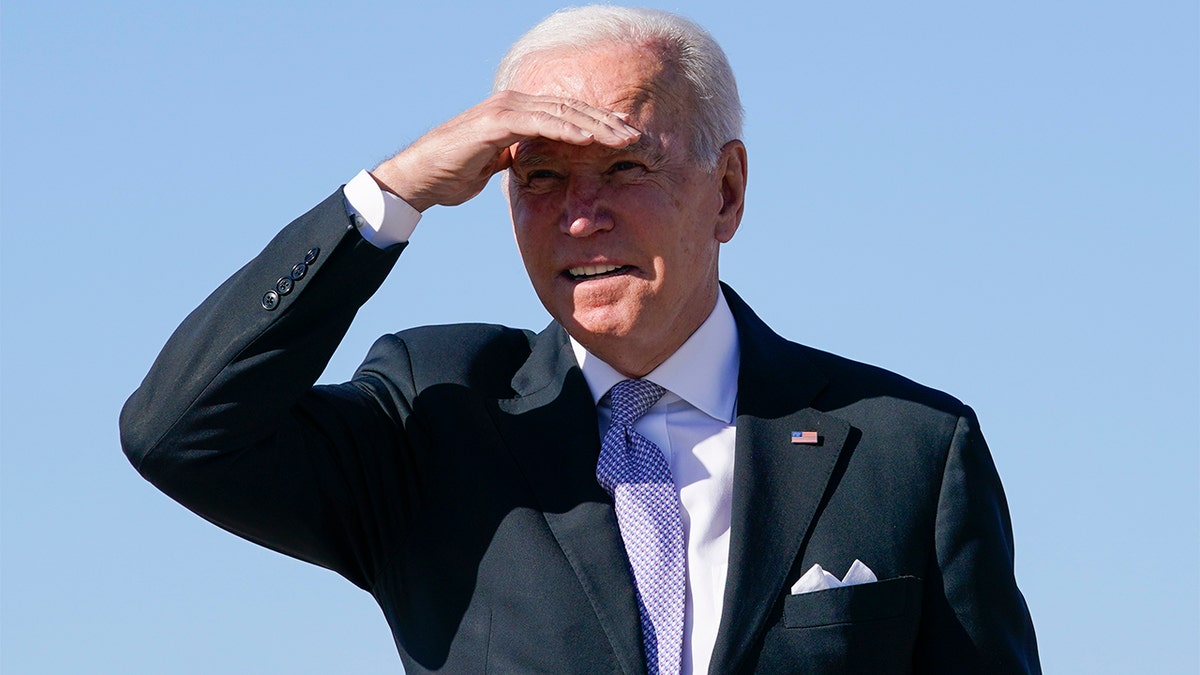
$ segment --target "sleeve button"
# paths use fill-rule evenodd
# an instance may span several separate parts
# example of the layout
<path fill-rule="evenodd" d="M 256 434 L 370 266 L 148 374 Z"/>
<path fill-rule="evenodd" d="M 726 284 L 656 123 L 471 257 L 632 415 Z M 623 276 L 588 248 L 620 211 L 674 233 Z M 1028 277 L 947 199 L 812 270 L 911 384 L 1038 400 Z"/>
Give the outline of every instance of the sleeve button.
<path fill-rule="evenodd" d="M 278 279 L 275 285 L 275 289 L 280 296 L 289 294 L 293 289 L 294 283 L 290 276 L 286 276 Z"/>
<path fill-rule="evenodd" d="M 313 247 L 308 250 L 304 255 L 303 262 L 307 265 L 312 265 L 317 259 L 321 250 L 317 247 Z"/>
<path fill-rule="evenodd" d="M 262 307 L 266 310 L 271 311 L 277 308 L 280 301 L 279 293 L 274 290 L 269 290 L 262 296 L 261 303 Z"/>
<path fill-rule="evenodd" d="M 290 277 L 293 281 L 299 281 L 306 275 L 308 267 L 305 263 L 298 263 L 291 268 Z"/>

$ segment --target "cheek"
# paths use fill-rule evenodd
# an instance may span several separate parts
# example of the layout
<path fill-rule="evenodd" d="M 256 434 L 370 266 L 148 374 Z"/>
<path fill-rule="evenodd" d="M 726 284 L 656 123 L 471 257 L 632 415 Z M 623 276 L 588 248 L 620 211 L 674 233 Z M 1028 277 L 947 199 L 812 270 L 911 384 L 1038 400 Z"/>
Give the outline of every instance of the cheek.
<path fill-rule="evenodd" d="M 561 199 L 554 199 L 539 195 L 525 195 L 511 202 L 510 208 L 515 228 L 523 229 L 527 234 L 533 234 L 557 222 L 558 215 L 561 210 Z"/>
<path fill-rule="evenodd" d="M 540 251 L 537 238 L 531 235 L 530 230 L 518 223 L 514 223 L 514 234 L 520 258 L 530 280 L 536 284 L 540 278 L 539 269 L 544 266 L 545 257 Z"/>
<path fill-rule="evenodd" d="M 542 224 L 545 218 L 540 218 L 537 212 L 527 200 L 512 203 L 511 210 L 514 236 L 519 250 L 523 256 L 527 257 L 535 252 L 539 246 L 539 242 L 545 238 Z"/>
<path fill-rule="evenodd" d="M 560 267 L 561 257 L 556 247 L 556 241 L 554 237 L 546 235 L 545 231 L 537 228 L 525 229 L 517 228 L 516 233 L 518 251 L 528 278 L 540 295 L 548 291 L 555 285 L 561 271 Z"/>

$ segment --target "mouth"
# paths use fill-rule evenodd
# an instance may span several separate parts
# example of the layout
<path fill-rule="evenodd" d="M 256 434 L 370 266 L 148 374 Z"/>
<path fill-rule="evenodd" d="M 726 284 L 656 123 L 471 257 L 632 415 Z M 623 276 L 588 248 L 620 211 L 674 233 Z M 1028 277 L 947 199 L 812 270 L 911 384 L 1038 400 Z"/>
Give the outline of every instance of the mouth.
<path fill-rule="evenodd" d="M 613 265 L 587 265 L 583 266 L 575 267 L 570 268 L 564 272 L 565 276 L 573 281 L 585 281 L 610 277 L 623 274 L 633 269 L 632 266 L 626 265 L 619 266 Z"/>

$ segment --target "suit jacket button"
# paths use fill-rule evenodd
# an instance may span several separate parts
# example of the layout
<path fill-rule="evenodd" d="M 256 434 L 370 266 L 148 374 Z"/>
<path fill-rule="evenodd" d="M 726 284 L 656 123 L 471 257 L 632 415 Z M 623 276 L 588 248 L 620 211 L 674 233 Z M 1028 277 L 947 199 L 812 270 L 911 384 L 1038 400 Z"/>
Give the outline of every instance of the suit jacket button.
<path fill-rule="evenodd" d="M 275 288 L 279 295 L 286 295 L 292 291 L 294 286 L 294 283 L 290 276 L 285 276 L 278 279 L 276 283 Z"/>
<path fill-rule="evenodd" d="M 302 279 L 307 272 L 307 265 L 304 263 L 298 263 L 291 269 L 290 276 L 293 281 L 298 281 Z"/>
<path fill-rule="evenodd" d="M 271 290 L 262 295 L 261 304 L 264 309 L 270 311 L 276 309 L 280 301 L 280 295 L 275 290 Z"/>
<path fill-rule="evenodd" d="M 320 250 L 318 247 L 313 247 L 308 250 L 304 255 L 303 262 L 307 265 L 311 265 L 317 260 Z"/>

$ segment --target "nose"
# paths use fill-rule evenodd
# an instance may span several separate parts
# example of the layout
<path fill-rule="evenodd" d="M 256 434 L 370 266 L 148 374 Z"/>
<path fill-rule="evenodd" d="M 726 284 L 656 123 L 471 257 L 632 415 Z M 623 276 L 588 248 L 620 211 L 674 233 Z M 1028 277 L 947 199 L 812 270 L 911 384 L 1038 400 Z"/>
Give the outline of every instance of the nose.
<path fill-rule="evenodd" d="M 579 238 L 587 237 L 602 231 L 611 230 L 613 225 L 611 215 L 601 199 L 601 187 L 600 181 L 572 178 L 566 192 L 563 221 L 563 229 L 566 234 Z"/>

